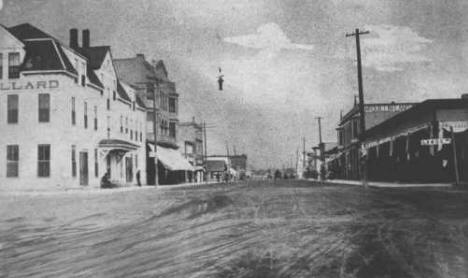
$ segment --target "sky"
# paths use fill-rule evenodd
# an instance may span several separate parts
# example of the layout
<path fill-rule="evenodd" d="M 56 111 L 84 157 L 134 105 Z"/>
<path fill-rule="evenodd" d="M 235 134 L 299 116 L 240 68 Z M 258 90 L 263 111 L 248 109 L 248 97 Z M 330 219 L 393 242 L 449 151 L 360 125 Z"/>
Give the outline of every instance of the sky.
<path fill-rule="evenodd" d="M 317 115 L 322 117 L 323 139 L 328 142 L 336 141 L 336 127 L 341 109 L 345 114 L 352 106 L 357 90 L 355 39 L 344 36 L 357 28 L 371 32 L 361 38 L 365 103 L 422 101 L 428 98 L 454 98 L 468 92 L 468 36 L 467 27 L 468 2 L 464 0 L 255 0 L 125 0 L 84 0 L 76 1 L 54 0 L 0 0 L 0 23 L 9 26 L 26 22 L 33 24 L 67 43 L 69 28 L 91 29 L 91 45 L 111 45 L 114 57 L 128 57 L 143 52 L 148 59 L 163 59 L 168 69 L 170 78 L 175 81 L 180 98 L 180 121 L 190 120 L 194 116 L 208 124 L 208 153 L 213 154 L 224 154 L 228 145 L 230 153 L 247 153 L 249 164 L 256 168 L 294 166 L 296 151 L 302 149 L 302 137 L 306 138 L 307 150 L 318 143 Z M 217 91 L 218 68 L 222 69 L 225 82 L 224 91 Z"/>

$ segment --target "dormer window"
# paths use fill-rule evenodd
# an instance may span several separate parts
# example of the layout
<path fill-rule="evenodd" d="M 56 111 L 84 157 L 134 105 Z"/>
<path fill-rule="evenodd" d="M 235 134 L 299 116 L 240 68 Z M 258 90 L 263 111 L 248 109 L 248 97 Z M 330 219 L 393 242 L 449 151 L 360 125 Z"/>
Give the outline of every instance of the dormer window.
<path fill-rule="evenodd" d="M 14 53 L 9 53 L 8 59 L 9 65 L 9 71 L 8 78 L 10 79 L 14 79 L 19 78 L 20 66 L 20 53 L 18 52 L 12 52 Z"/>

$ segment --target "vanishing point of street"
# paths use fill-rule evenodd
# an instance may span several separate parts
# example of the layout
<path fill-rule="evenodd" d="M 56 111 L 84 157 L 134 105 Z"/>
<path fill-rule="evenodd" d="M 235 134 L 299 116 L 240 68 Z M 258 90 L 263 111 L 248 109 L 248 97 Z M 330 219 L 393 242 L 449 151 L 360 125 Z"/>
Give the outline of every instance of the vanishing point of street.
<path fill-rule="evenodd" d="M 454 189 L 380 189 L 302 181 L 251 181 L 243 183 L 164 189 L 144 188 L 127 191 L 107 190 L 43 193 L 6 193 L 0 196 L 0 277 L 279 277 L 462 277 L 467 273 L 468 247 L 468 191 Z"/>

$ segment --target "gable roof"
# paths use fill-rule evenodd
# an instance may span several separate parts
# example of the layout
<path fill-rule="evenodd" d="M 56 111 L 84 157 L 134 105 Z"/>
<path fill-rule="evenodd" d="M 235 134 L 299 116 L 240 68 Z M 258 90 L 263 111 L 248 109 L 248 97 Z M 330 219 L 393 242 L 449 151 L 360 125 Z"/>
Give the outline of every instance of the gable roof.
<path fill-rule="evenodd" d="M 94 47 L 80 48 L 76 50 L 88 59 L 88 65 L 94 70 L 100 68 L 108 52 L 110 52 L 110 46 L 92 46 Z"/>
<path fill-rule="evenodd" d="M 146 61 L 144 57 L 140 56 L 136 56 L 136 57 L 120 59 L 114 59 L 113 61 L 116 71 L 118 77 L 124 81 L 129 84 L 152 82 L 156 79 L 156 75 L 153 67 L 150 63 Z"/>
<path fill-rule="evenodd" d="M 146 109 L 146 106 L 141 98 L 137 95 L 136 96 L 136 101 L 137 105 L 144 109 Z"/>
<path fill-rule="evenodd" d="M 129 102 L 131 102 L 131 100 L 130 98 L 121 84 L 121 82 L 119 81 L 117 81 L 117 92 L 120 98 Z"/>

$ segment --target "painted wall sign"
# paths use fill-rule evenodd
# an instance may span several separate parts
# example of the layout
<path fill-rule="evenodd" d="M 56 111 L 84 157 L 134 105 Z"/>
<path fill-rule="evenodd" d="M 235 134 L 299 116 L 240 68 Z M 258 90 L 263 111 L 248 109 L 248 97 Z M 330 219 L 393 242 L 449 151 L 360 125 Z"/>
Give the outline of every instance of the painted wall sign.
<path fill-rule="evenodd" d="M 441 144 L 442 145 L 451 144 L 451 138 L 434 138 L 430 139 L 422 139 L 420 142 L 422 147 L 423 146 L 433 146 Z"/>
<path fill-rule="evenodd" d="M 60 84 L 58 80 L 42 80 L 38 81 L 30 81 L 24 82 L 18 81 L 0 82 L 0 91 L 22 90 L 26 90 L 47 89 L 53 89 L 57 88 L 61 85 Z"/>
<path fill-rule="evenodd" d="M 414 105 L 410 104 L 379 104 L 377 105 L 373 105 L 365 106 L 365 112 L 399 112 L 404 111 L 412 107 Z"/>

